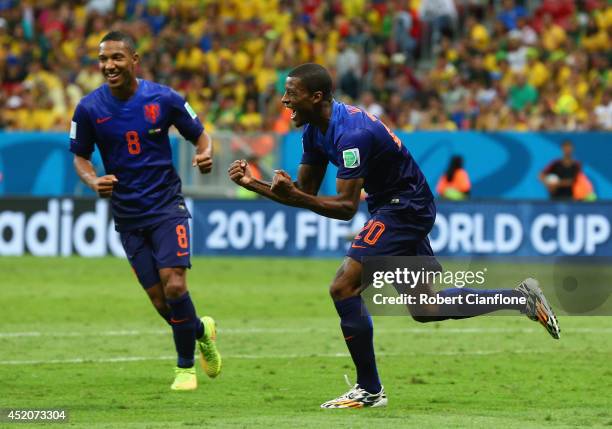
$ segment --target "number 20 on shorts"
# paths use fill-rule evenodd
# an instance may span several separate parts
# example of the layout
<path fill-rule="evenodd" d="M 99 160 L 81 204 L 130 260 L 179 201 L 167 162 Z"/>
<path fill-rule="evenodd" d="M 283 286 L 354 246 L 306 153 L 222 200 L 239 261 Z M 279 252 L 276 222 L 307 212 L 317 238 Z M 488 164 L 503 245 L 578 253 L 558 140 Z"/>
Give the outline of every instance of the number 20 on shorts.
<path fill-rule="evenodd" d="M 370 220 L 362 229 L 356 239 L 363 237 L 364 242 L 370 245 L 375 245 L 384 231 L 385 227 L 384 223 L 378 221 L 374 221 Z"/>

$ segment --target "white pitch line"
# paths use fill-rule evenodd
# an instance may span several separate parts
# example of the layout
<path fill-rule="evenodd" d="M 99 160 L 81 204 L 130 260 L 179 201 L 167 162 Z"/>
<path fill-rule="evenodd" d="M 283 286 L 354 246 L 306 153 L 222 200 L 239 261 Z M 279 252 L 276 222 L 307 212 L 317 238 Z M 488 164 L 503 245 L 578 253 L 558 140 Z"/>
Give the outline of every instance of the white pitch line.
<path fill-rule="evenodd" d="M 93 359 L 95 358 L 74 358 L 42 360 L 10 360 L 0 361 L 0 366 L 21 365 L 66 364 L 109 363 L 118 363 L 147 361 L 174 360 L 176 356 L 169 355 L 167 356 L 124 356 Z M 377 357 L 387 357 L 402 356 L 407 357 L 430 356 L 454 356 L 473 355 L 480 356 L 485 355 L 506 354 L 535 354 L 556 353 L 555 349 L 545 350 L 526 350 L 483 350 L 461 351 L 447 351 L 416 353 L 417 352 L 399 353 L 377 353 Z M 288 359 L 311 358 L 349 358 L 351 354 L 345 353 L 308 354 L 303 354 L 254 355 L 248 354 L 223 355 L 224 358 L 233 359 Z"/>
<path fill-rule="evenodd" d="M 39 337 L 72 337 L 95 336 L 129 336 L 152 335 L 164 334 L 170 332 L 168 329 L 148 330 L 140 330 L 98 331 L 92 330 L 88 332 L 42 332 L 38 331 L 24 332 L 0 332 L 0 338 Z"/>
<path fill-rule="evenodd" d="M 139 356 L 125 356 L 109 358 L 98 358 L 100 359 L 82 358 L 54 359 L 48 360 L 12 360 L 0 361 L 0 365 L 29 365 L 52 364 L 72 364 L 95 363 L 106 363 L 129 362 L 164 360 L 176 358 L 176 356 L 172 356 L 167 356 L 147 357 Z"/>
<path fill-rule="evenodd" d="M 142 330 L 123 330 L 97 331 L 93 330 L 86 332 L 42 332 L 38 331 L 24 332 L 0 332 L 0 338 L 47 337 L 55 337 L 116 336 L 133 336 L 158 335 L 170 333 L 170 329 Z M 541 333 L 541 328 L 441 328 L 432 326 L 431 328 L 411 328 L 375 329 L 376 334 L 394 334 L 398 333 L 413 334 L 470 334 L 493 333 Z M 333 334 L 339 331 L 334 328 L 221 328 L 217 330 L 223 335 L 261 334 L 322 333 L 328 333 Z M 612 328 L 565 328 L 563 333 L 612 333 Z"/>

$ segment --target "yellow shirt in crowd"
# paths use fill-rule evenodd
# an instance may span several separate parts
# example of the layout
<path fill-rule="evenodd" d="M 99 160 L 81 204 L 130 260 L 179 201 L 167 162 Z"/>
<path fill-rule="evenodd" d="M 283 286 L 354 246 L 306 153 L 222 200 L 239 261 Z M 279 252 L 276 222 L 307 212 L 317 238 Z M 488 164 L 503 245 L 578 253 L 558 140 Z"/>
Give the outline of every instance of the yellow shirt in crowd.
<path fill-rule="evenodd" d="M 479 23 L 472 28 L 470 33 L 470 37 L 474 46 L 481 51 L 486 49 L 489 44 L 489 34 L 485 26 Z"/>
<path fill-rule="evenodd" d="M 563 28 L 556 24 L 553 24 L 549 27 L 544 29 L 542 33 L 542 44 L 545 49 L 549 51 L 553 51 L 557 49 L 565 42 L 566 38 L 566 33 Z"/>

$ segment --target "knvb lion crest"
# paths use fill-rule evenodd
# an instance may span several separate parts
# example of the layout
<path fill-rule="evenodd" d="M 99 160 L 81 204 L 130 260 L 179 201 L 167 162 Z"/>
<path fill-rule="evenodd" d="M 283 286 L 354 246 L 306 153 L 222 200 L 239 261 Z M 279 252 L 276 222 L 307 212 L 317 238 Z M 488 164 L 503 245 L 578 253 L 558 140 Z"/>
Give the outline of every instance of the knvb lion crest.
<path fill-rule="evenodd" d="M 160 107 L 158 103 L 151 103 L 144 106 L 144 116 L 146 121 L 153 124 L 156 123 L 160 116 Z"/>

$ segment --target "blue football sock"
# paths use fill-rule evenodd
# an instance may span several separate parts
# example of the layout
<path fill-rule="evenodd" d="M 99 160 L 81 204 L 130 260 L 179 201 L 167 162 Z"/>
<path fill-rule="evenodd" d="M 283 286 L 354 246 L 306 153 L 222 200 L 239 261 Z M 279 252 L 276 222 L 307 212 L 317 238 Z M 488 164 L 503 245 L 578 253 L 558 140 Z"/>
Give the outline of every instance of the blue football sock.
<path fill-rule="evenodd" d="M 335 306 L 342 322 L 340 324 L 348 348 L 357 371 L 357 384 L 370 393 L 378 393 L 381 389 L 381 385 L 378 374 L 376 365 L 373 341 L 373 326 L 371 317 L 360 296 L 356 296 L 335 302 Z"/>
<path fill-rule="evenodd" d="M 188 292 L 176 299 L 166 300 L 171 310 L 171 316 L 170 320 L 176 349 L 178 355 L 177 366 L 183 368 L 191 368 L 194 364 L 194 359 L 196 332 L 197 323 L 199 322 L 193 303 Z"/>
<path fill-rule="evenodd" d="M 501 298 L 520 298 L 524 295 L 513 289 L 485 290 L 465 288 L 451 288 L 439 291 L 437 296 L 446 297 L 457 297 L 461 296 L 462 300 L 460 304 L 443 304 L 439 305 L 440 313 L 440 318 L 435 319 L 442 320 L 449 318 L 454 319 L 460 319 L 473 317 L 484 314 L 490 313 L 495 311 L 508 309 L 522 311 L 525 309 L 525 305 L 521 304 L 501 303 L 503 302 L 482 304 L 466 303 L 466 296 L 473 293 L 479 297 L 491 298 L 498 296 Z"/>
<path fill-rule="evenodd" d="M 169 307 L 163 310 L 156 308 L 158 313 L 168 324 L 168 325 L 172 326 L 171 320 L 171 311 Z M 195 329 L 196 339 L 200 339 L 204 333 L 204 325 L 198 317 L 195 323 Z"/>
<path fill-rule="evenodd" d="M 196 339 L 201 339 L 204 334 L 204 326 L 202 322 L 199 318 L 196 318 L 195 325 L 195 333 Z"/>

